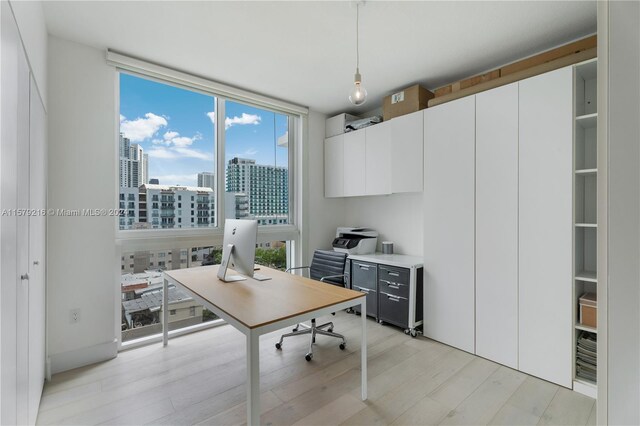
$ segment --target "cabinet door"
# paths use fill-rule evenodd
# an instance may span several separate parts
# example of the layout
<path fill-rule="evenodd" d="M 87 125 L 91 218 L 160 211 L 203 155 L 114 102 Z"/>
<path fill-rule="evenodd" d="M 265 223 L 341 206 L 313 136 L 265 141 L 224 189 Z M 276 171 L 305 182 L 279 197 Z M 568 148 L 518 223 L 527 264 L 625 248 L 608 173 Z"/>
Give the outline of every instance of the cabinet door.
<path fill-rule="evenodd" d="M 390 121 L 391 125 L 391 140 L 392 144 L 391 161 L 392 184 L 391 188 L 391 192 L 395 193 L 410 192 L 421 192 L 423 189 L 423 147 L 424 133 L 423 124 L 424 110 L 398 117 Z"/>
<path fill-rule="evenodd" d="M 344 134 L 325 139 L 324 146 L 324 171 L 325 197 L 342 197 L 344 194 Z"/>
<path fill-rule="evenodd" d="M 571 386 L 572 368 L 572 173 L 572 68 L 568 67 L 519 82 L 519 364 L 520 370 L 567 387 Z"/>
<path fill-rule="evenodd" d="M 476 95 L 476 354 L 513 368 L 518 368 L 518 84 L 514 83 Z"/>
<path fill-rule="evenodd" d="M 469 352 L 474 352 L 475 328 L 475 272 L 474 268 L 475 184 L 475 97 L 471 96 L 425 110 L 425 143 L 424 156 L 425 160 L 424 207 L 425 214 L 424 233 L 424 334 L 428 337 Z"/>
<path fill-rule="evenodd" d="M 365 130 L 360 130 L 344 134 L 344 196 L 360 196 L 366 194 L 366 149 Z"/>
<path fill-rule="evenodd" d="M 365 129 L 366 149 L 366 195 L 374 195 L 389 194 L 391 190 L 391 152 L 390 145 L 391 141 L 390 122 L 384 122 Z"/>

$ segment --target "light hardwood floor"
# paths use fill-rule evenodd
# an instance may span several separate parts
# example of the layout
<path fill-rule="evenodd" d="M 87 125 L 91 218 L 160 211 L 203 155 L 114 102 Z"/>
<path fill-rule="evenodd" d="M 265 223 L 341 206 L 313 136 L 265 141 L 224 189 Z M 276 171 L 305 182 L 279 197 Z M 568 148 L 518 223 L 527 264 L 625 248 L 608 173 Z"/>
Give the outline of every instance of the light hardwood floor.
<path fill-rule="evenodd" d="M 593 399 L 423 337 L 412 339 L 396 328 L 368 321 L 369 377 L 369 399 L 364 402 L 359 399 L 359 351 L 360 317 L 340 312 L 333 319 L 337 331 L 347 338 L 347 350 L 339 351 L 337 340 L 321 336 L 317 338 L 313 362 L 304 361 L 309 336 L 286 339 L 281 352 L 274 348 L 281 331 L 261 337 L 261 423 L 275 425 L 346 425 L 507 424 L 549 424 L 576 425 L 595 424 L 595 405 Z M 37 424 L 110 424 L 114 425 L 137 424 L 241 424 L 245 423 L 245 337 L 228 324 L 171 340 L 165 349 L 160 343 L 120 353 L 116 359 L 54 375 L 45 387 Z"/>

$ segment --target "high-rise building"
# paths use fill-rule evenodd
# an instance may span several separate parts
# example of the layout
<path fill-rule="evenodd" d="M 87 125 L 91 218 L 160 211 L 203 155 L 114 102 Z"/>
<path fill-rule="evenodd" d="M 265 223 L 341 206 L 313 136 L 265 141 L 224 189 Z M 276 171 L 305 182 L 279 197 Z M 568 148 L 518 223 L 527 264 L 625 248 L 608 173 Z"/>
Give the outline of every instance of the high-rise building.
<path fill-rule="evenodd" d="M 165 228 L 182 228 L 216 226 L 215 209 L 215 197 L 212 188 L 162 185 L 152 184 L 144 184 L 137 188 L 120 188 L 120 209 L 123 214 L 119 217 L 121 229 L 150 228 L 154 229 Z"/>
<path fill-rule="evenodd" d="M 214 173 L 210 172 L 202 172 L 197 174 L 197 186 L 200 187 L 210 188 L 215 191 L 215 177 Z"/>
<path fill-rule="evenodd" d="M 119 144 L 119 172 L 120 176 L 119 183 L 121 188 L 137 188 L 141 185 L 147 183 L 148 177 L 148 154 L 143 153 L 143 148 L 138 144 L 131 144 L 129 139 L 121 133 Z"/>
<path fill-rule="evenodd" d="M 288 171 L 286 167 L 256 164 L 254 160 L 235 157 L 228 162 L 226 173 L 226 192 L 247 194 L 249 205 L 249 213 L 256 217 L 271 217 L 278 222 L 272 222 L 267 219 L 267 224 L 278 223 L 285 223 L 288 216 Z"/>

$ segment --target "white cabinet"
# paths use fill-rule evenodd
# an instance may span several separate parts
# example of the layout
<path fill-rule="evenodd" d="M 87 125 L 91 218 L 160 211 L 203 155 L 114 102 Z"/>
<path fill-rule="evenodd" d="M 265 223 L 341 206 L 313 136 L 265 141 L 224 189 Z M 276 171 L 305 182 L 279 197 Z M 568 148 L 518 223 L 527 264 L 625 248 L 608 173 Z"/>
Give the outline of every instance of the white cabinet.
<path fill-rule="evenodd" d="M 342 197 L 344 193 L 344 135 L 338 135 L 325 140 L 324 147 L 324 179 L 325 197 Z"/>
<path fill-rule="evenodd" d="M 365 163 L 366 177 L 366 195 L 376 195 L 389 194 L 391 191 L 391 164 L 389 160 L 391 156 L 391 129 L 390 122 L 384 122 L 377 125 L 369 127 L 365 129 L 366 151 L 366 159 Z"/>
<path fill-rule="evenodd" d="M 353 196 L 364 195 L 366 192 L 366 140 L 364 131 L 355 131 L 343 135 L 344 139 L 343 143 L 344 149 L 344 196 Z"/>
<path fill-rule="evenodd" d="M 573 81 L 572 68 L 568 67 L 521 81 L 519 87 L 519 365 L 521 371 L 570 388 L 572 380 L 572 214 L 572 151 Z"/>
<path fill-rule="evenodd" d="M 391 154 L 391 193 L 414 192 L 423 192 L 423 144 L 424 136 L 423 123 L 424 111 L 417 112 L 405 115 L 395 118 L 389 121 L 391 125 L 391 141 L 392 145 Z"/>
<path fill-rule="evenodd" d="M 425 336 L 473 353 L 475 348 L 475 267 L 474 263 L 475 201 L 475 97 L 471 96 L 425 110 L 424 115 L 424 216 L 424 332 Z"/>
<path fill-rule="evenodd" d="M 476 283 L 476 354 L 513 368 L 518 368 L 518 82 L 476 95 L 476 225 L 475 229 Z"/>

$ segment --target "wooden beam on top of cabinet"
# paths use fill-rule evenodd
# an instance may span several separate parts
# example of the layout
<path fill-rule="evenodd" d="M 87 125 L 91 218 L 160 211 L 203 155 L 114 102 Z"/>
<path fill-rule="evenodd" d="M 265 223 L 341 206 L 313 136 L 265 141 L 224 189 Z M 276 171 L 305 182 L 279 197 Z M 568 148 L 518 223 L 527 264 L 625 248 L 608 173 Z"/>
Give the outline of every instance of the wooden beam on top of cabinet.
<path fill-rule="evenodd" d="M 571 55 L 562 57 L 542 64 L 491 80 L 445 95 L 431 99 L 428 103 L 428 107 L 432 107 L 438 105 L 457 99 L 475 94 L 541 74 L 591 59 L 597 57 L 597 49 L 593 48 Z"/>

